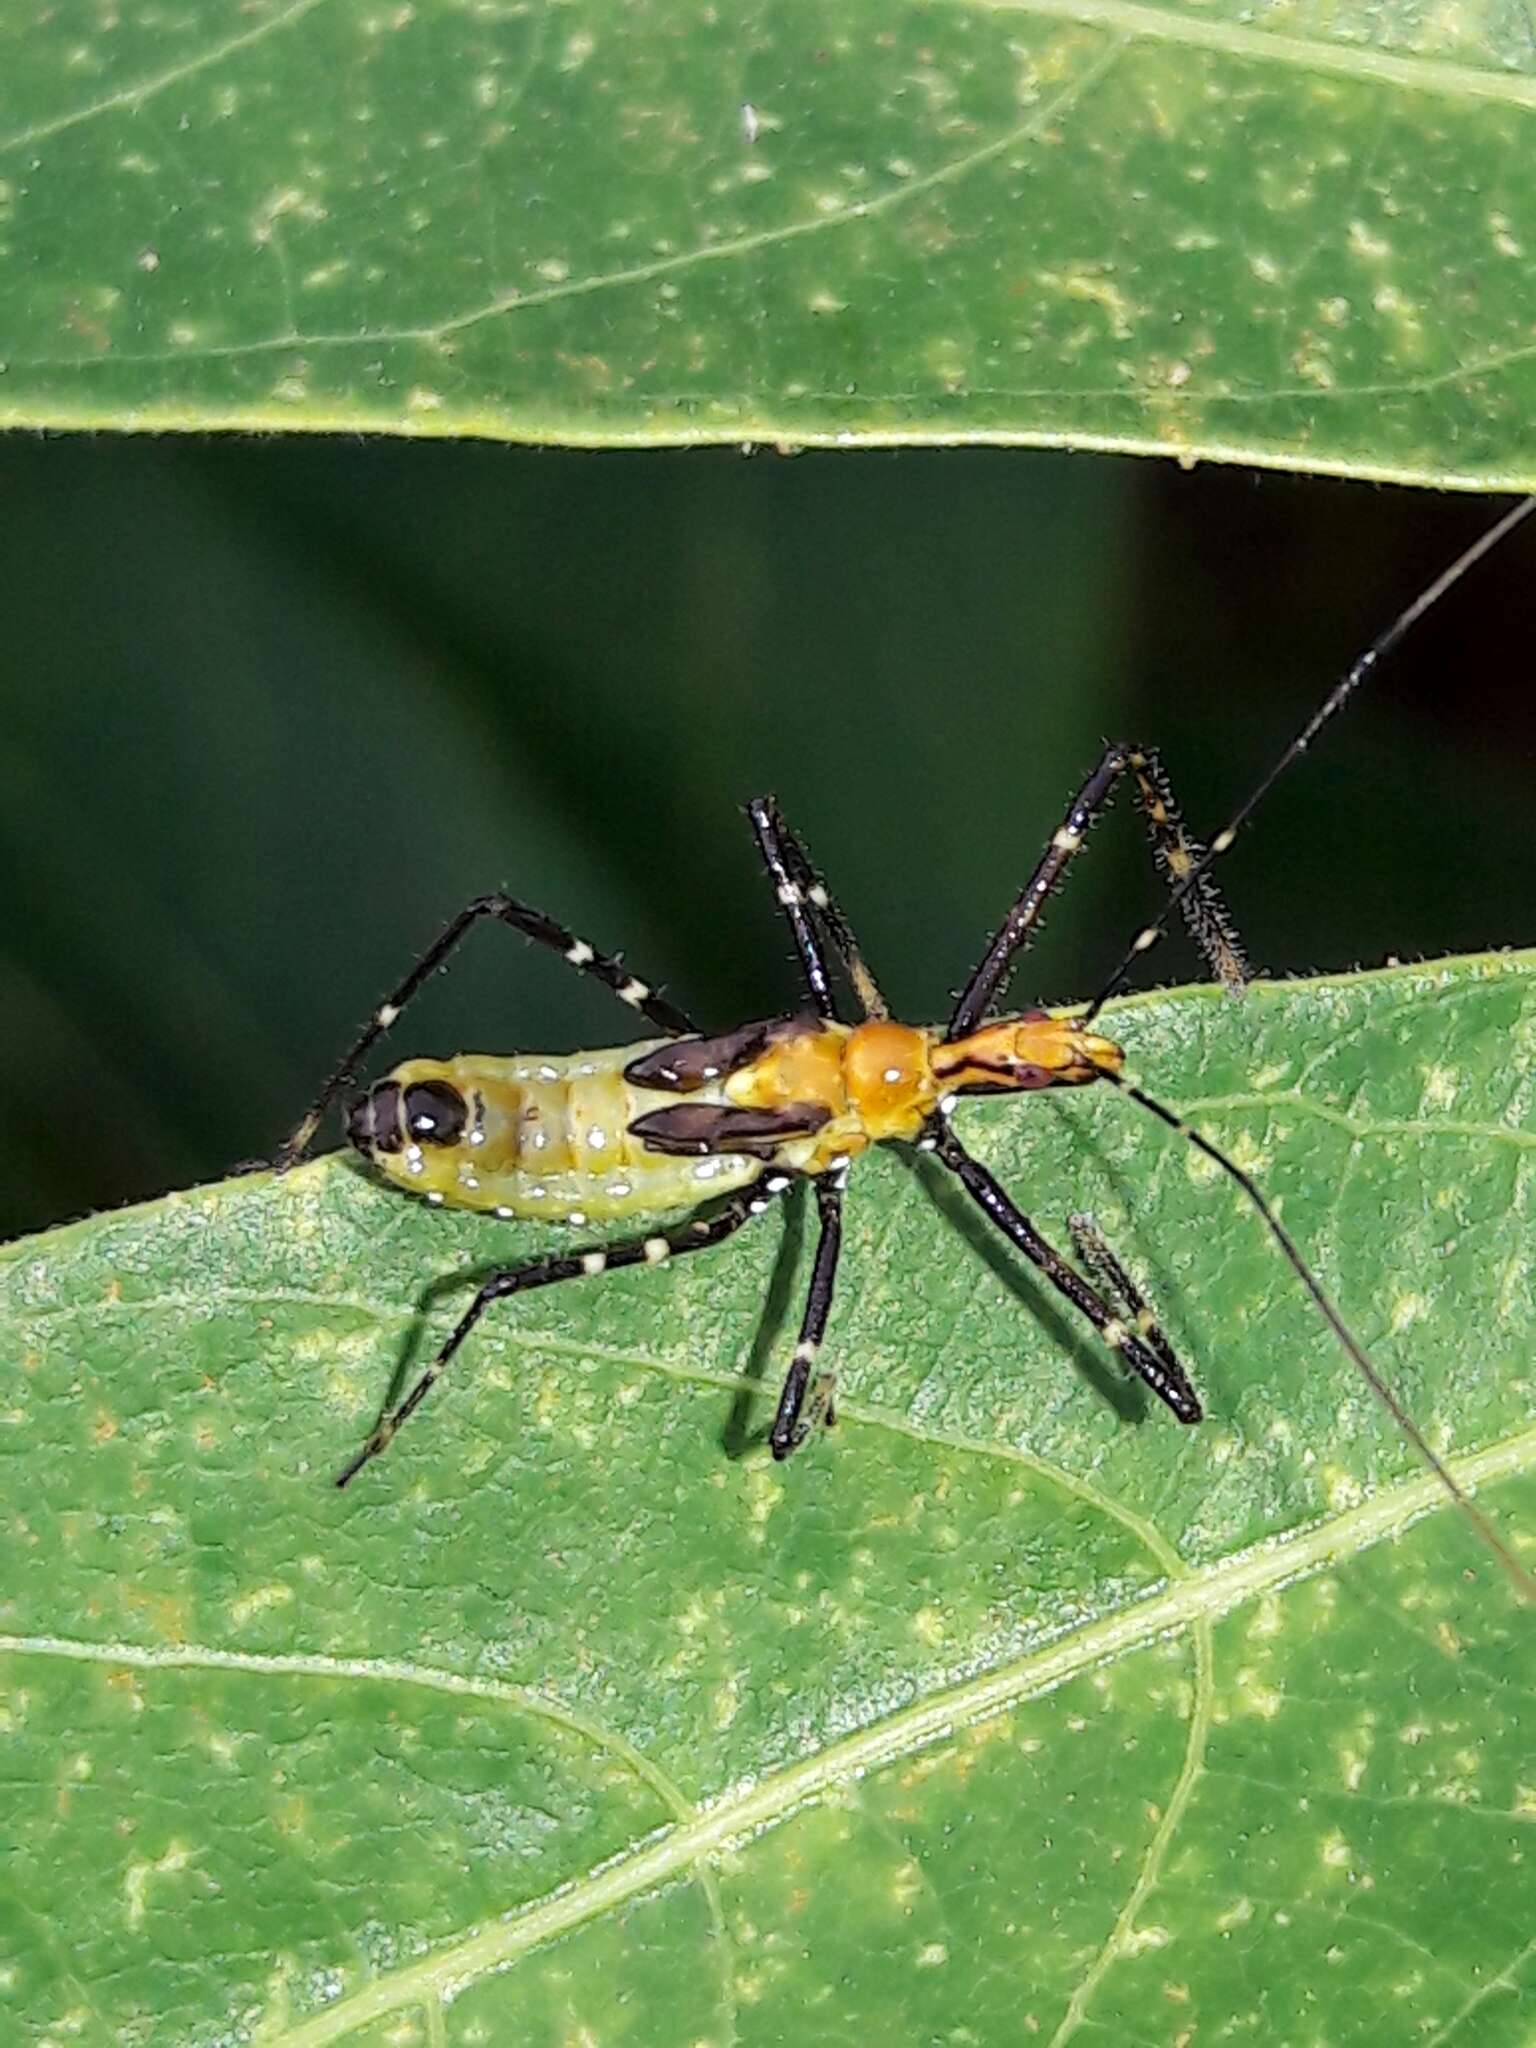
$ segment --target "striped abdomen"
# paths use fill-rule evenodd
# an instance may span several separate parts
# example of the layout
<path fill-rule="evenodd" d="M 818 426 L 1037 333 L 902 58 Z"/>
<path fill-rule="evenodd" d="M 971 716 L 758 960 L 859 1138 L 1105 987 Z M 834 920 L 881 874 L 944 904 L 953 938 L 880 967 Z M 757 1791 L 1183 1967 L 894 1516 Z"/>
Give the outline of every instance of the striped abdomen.
<path fill-rule="evenodd" d="M 677 1103 L 677 1094 L 626 1081 L 624 1067 L 669 1041 L 659 1039 L 621 1048 L 567 1055 L 462 1055 L 443 1061 L 420 1059 L 405 1062 L 356 1104 L 348 1130 L 350 1139 L 390 1180 L 438 1202 L 482 1210 L 580 1223 L 684 1209 L 751 1183 L 763 1170 L 762 1158 L 727 1153 L 705 1158 L 667 1157 L 648 1150 L 628 1129 L 639 1116 Z M 723 1102 L 723 1078 L 692 1093 L 692 1102 Z"/>

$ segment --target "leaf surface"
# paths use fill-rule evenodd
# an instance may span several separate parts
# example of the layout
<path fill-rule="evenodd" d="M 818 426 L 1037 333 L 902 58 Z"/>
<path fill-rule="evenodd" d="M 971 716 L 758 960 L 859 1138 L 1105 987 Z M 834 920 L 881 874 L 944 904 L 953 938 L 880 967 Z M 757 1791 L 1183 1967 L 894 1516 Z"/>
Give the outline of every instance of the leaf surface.
<path fill-rule="evenodd" d="M 405 1353 L 417 1358 L 463 1297 L 457 1277 L 547 1240 L 548 1232 L 414 1206 L 340 1162 L 190 1192 L 19 1243 L 0 1265 L 6 1467 L 4 1981 L 8 2039 L 92 2043 L 757 2043 L 1279 2040 L 1521 2042 L 1536 2012 L 1528 1907 L 1530 1619 L 1357 1382 L 1250 1214 L 1178 1143 L 1106 1090 L 961 1111 L 969 1139 L 1059 1240 L 1070 1211 L 1089 1209 L 1152 1293 L 1204 1393 L 1210 1420 L 1190 1431 L 1147 1409 L 922 1170 L 883 1152 L 856 1170 L 834 1340 L 846 1394 L 841 1429 L 782 1468 L 742 1443 L 765 1419 L 797 1313 L 798 1230 L 772 1222 L 697 1260 L 546 1291 L 492 1318 L 395 1447 L 344 1495 L 329 1486 Z M 1427 1431 L 1519 1547 L 1535 1525 L 1531 1170 L 1536 1144 L 1536 954 L 1255 988 L 1241 1006 L 1200 988 L 1123 1003 L 1111 1018 L 1138 1074 L 1252 1167 Z"/>
<path fill-rule="evenodd" d="M 751 15 L 639 5 L 369 7 L 352 0 L 260 0 L 239 11 L 194 0 L 173 9 L 15 11 L 0 31 L 0 229 L 6 241 L 0 421 L 31 425 L 373 429 L 588 443 L 1002 440 L 1158 450 L 1370 475 L 1505 486 L 1532 483 L 1536 358 L 1530 315 L 1536 56 L 1524 11 L 1489 0 L 1454 9 L 1298 0 L 1257 11 L 1237 0 L 901 0 L 878 10 L 786 0 Z"/>

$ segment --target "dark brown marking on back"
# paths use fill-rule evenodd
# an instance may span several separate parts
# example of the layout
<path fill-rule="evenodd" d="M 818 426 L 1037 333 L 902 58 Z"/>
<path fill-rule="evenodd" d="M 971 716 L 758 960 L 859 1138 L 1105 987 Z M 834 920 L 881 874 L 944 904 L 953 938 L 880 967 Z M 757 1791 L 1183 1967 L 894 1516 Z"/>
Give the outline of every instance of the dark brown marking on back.
<path fill-rule="evenodd" d="M 828 1121 L 830 1112 L 824 1105 L 806 1103 L 771 1109 L 731 1107 L 703 1104 L 683 1104 L 645 1114 L 627 1126 L 631 1135 L 639 1138 L 648 1150 L 670 1156 L 704 1156 L 721 1153 L 742 1153 L 769 1158 L 781 1143 L 792 1138 L 812 1135 Z"/>
<path fill-rule="evenodd" d="M 688 1094 L 751 1064 L 772 1046 L 790 1038 L 814 1033 L 825 1027 L 813 1013 L 755 1021 L 725 1034 L 672 1041 L 637 1058 L 624 1068 L 624 1079 L 637 1086 Z"/>

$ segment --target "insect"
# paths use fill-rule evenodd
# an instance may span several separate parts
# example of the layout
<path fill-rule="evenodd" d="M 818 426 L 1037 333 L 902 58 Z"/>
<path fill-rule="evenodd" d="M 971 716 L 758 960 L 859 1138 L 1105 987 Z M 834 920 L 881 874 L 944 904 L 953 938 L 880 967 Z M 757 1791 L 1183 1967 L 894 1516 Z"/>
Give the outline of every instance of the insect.
<path fill-rule="evenodd" d="M 851 1167 L 869 1146 L 896 1140 L 930 1152 L 993 1224 L 1182 1424 L 1201 1420 L 1201 1400 L 1149 1304 L 1089 1219 L 1072 1219 L 1075 1264 L 1058 1251 L 955 1133 L 950 1114 L 958 1098 L 1108 1083 L 1198 1149 L 1244 1193 L 1358 1371 L 1524 1592 L 1536 1586 L 1455 1482 L 1355 1337 L 1251 1175 L 1124 1073 L 1124 1049 L 1093 1028 L 1102 1007 L 1179 913 L 1216 976 L 1236 993 L 1247 973 L 1233 926 L 1210 872 L 1273 785 L 1428 609 L 1536 508 L 1532 498 L 1505 515 L 1408 606 L 1344 674 L 1223 829 L 1203 846 L 1185 832 L 1164 770 L 1152 749 L 1113 743 L 1084 782 L 941 1028 L 914 1027 L 894 1020 L 842 911 L 770 796 L 748 805 L 749 824 L 798 954 L 806 999 L 798 1010 L 710 1036 L 630 968 L 539 912 L 499 892 L 472 901 L 443 929 L 369 1021 L 273 1164 L 282 1172 L 304 1155 L 336 1097 L 354 1085 L 363 1060 L 475 924 L 499 921 L 601 983 L 652 1026 L 655 1036 L 620 1048 L 553 1057 L 480 1055 L 407 1060 L 350 1102 L 348 1141 L 384 1179 L 436 1203 L 561 1222 L 581 1232 L 657 1218 L 650 1229 L 547 1254 L 489 1274 L 415 1385 L 380 1420 L 336 1482 L 343 1487 L 389 1445 L 494 1303 L 534 1288 L 690 1255 L 721 1244 L 803 1179 L 813 1186 L 820 1228 L 802 1320 L 768 1439 L 775 1458 L 786 1458 L 836 1415 L 836 1373 L 821 1359 L 839 1262 L 843 1205 Z M 1102 988 L 1081 1013 L 995 1012 L 1042 912 L 1120 782 L 1129 783 L 1169 893 L 1160 914 L 1138 931 Z M 837 961 L 862 1013 L 851 1023 L 839 1014 L 831 975 Z"/>

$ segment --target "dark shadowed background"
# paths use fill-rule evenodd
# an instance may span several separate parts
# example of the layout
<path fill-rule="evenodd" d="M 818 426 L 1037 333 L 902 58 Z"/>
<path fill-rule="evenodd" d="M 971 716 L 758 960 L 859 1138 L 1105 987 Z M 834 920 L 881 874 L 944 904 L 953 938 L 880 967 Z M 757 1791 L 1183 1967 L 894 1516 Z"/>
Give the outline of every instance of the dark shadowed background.
<path fill-rule="evenodd" d="M 1495 514 L 1489 501 L 1134 461 L 1010 452 L 583 455 L 449 445 L 11 440 L 1 443 L 0 830 L 6 898 L 0 937 L 5 1234 L 204 1177 L 276 1144 L 370 1007 L 437 925 L 471 895 L 501 883 L 629 959 L 713 1027 L 793 1004 L 798 986 L 739 811 L 748 794 L 773 788 L 830 875 L 897 1007 L 919 1020 L 937 1016 L 1108 734 L 1159 743 L 1195 830 L 1213 831 L 1362 643 Z M 1270 802 L 1223 875 L 1254 960 L 1280 974 L 1536 938 L 1535 532 L 1524 532 L 1434 617 Z M 503 932 L 484 931 L 400 1033 L 397 1052 L 562 1048 L 632 1036 L 631 1015 Z M 1088 994 L 1157 895 L 1125 802 L 1083 858 L 1015 992 L 1021 1001 Z M 1145 972 L 1182 978 L 1195 963 L 1173 942 Z"/>

